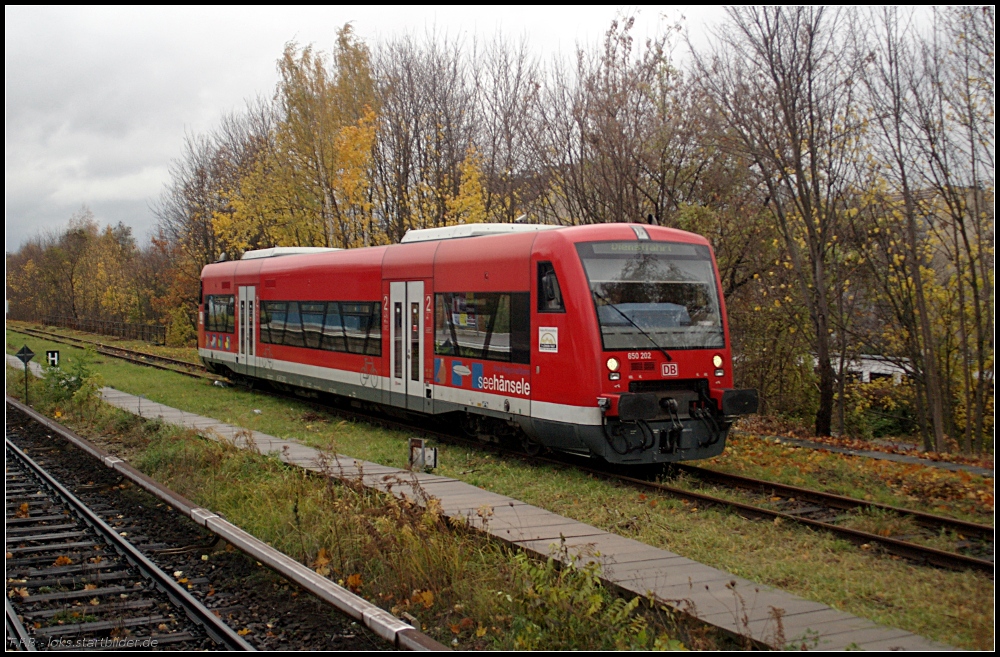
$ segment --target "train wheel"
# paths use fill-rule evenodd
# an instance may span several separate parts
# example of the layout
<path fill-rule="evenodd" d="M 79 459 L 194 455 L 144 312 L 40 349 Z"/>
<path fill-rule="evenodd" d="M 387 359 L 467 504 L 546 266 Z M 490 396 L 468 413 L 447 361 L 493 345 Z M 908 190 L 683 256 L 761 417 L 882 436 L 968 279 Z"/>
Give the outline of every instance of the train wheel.
<path fill-rule="evenodd" d="M 521 445 L 525 452 L 530 456 L 537 456 L 543 449 L 543 445 L 542 445 L 526 435 L 521 435 Z"/>

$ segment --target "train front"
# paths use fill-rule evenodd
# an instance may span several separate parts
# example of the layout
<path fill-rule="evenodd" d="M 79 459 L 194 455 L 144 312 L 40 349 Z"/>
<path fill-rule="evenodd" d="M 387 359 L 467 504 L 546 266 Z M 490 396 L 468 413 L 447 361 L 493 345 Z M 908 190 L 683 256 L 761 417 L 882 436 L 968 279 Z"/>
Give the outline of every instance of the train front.
<path fill-rule="evenodd" d="M 689 233 L 659 228 L 634 226 L 638 239 L 580 242 L 575 245 L 589 288 L 593 312 L 590 321 L 597 322 L 601 351 L 598 404 L 602 414 L 602 425 L 584 433 L 591 451 L 617 463 L 657 463 L 706 458 L 722 453 L 730 425 L 739 415 L 757 412 L 757 391 L 733 389 L 732 358 L 724 302 L 712 250 L 703 238 Z"/>

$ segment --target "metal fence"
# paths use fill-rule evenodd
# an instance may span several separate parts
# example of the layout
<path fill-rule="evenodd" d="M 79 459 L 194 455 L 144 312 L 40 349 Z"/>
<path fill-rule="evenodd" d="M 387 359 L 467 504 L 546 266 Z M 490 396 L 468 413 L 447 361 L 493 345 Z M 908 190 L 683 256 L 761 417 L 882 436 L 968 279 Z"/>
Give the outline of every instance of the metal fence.
<path fill-rule="evenodd" d="M 69 317 L 47 316 L 41 319 L 43 324 L 128 339 L 140 340 L 163 346 L 166 341 L 166 327 L 157 325 L 150 325 L 91 319 L 80 319 Z"/>

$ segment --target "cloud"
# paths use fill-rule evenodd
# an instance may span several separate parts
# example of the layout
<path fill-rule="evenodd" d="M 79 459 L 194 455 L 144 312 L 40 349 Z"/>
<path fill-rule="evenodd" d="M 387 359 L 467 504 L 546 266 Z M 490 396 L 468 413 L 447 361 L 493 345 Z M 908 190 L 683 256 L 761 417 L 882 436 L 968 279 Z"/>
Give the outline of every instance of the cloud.
<path fill-rule="evenodd" d="M 149 208 L 167 181 L 170 162 L 180 155 L 185 134 L 204 133 L 217 125 L 222 114 L 242 108 L 246 99 L 272 95 L 277 76 L 275 62 L 290 39 L 328 51 L 333 46 L 337 29 L 351 20 L 359 36 L 372 42 L 410 33 L 420 36 L 432 28 L 440 34 L 523 37 L 545 58 L 561 49 L 567 55 L 576 42 L 598 43 L 619 9 L 613 6 L 582 6 L 568 16 L 564 7 L 537 7 L 527 11 L 498 7 L 415 6 L 394 8 L 337 5 L 318 7 L 199 7 L 189 8 L 101 7 L 5 7 L 5 123 L 6 245 L 9 251 L 41 229 L 59 229 L 79 206 L 87 203 L 100 221 L 130 223 L 140 238 L 151 230 L 154 220 Z M 660 24 L 661 7 L 641 8 L 642 35 Z"/>

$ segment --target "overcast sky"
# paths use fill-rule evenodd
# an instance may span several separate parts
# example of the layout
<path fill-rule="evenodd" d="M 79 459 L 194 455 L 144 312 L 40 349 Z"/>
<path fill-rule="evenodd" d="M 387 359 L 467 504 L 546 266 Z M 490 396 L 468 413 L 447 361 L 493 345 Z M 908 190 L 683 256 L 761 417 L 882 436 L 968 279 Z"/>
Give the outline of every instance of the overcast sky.
<path fill-rule="evenodd" d="M 185 133 L 203 133 L 213 128 L 224 113 L 241 108 L 247 98 L 272 94 L 277 78 L 275 62 L 290 39 L 329 52 L 339 26 L 352 21 L 357 34 L 371 44 L 406 33 L 422 35 L 431 28 L 448 35 L 525 37 L 541 58 L 571 55 L 577 43 L 598 43 L 613 19 L 623 13 L 636 14 L 636 37 L 652 36 L 683 14 L 696 43 L 707 26 L 722 19 L 718 8 L 611 6 L 481 8 L 336 6 L 321 8 L 149 8 L 5 7 L 5 166 L 5 245 L 8 252 L 17 250 L 24 241 L 43 232 L 62 230 L 73 213 L 86 204 L 101 224 L 126 223 L 145 242 L 156 222 L 149 207 L 164 187 L 170 162 L 179 156 Z"/>

